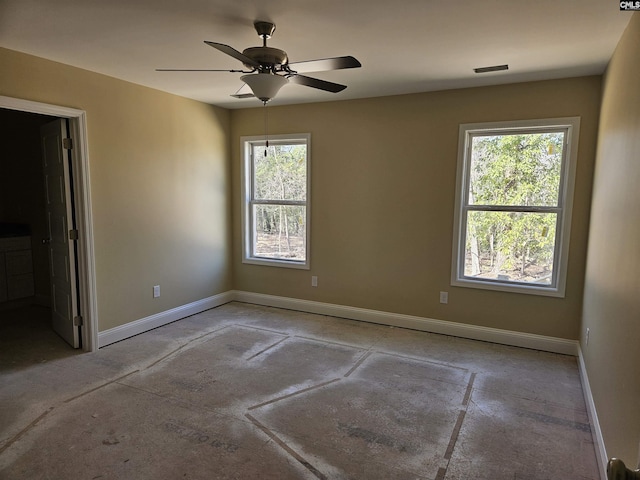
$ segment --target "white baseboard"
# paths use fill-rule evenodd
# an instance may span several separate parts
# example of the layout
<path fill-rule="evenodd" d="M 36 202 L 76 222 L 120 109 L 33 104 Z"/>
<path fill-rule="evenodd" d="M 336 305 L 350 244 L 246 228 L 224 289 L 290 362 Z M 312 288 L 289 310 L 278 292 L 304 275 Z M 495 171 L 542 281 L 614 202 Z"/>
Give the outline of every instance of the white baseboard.
<path fill-rule="evenodd" d="M 399 314 L 334 304 L 241 291 L 229 291 L 141 319 L 98 333 L 98 344 L 99 348 L 194 314 L 234 301 L 281 308 L 362 321 L 466 338 L 575 356 L 579 355 L 579 345 L 577 341 L 487 327 L 471 325 L 403 314 Z"/>
<path fill-rule="evenodd" d="M 200 300 L 156 314 L 116 327 L 98 333 L 98 348 L 114 343 L 175 321 L 219 306 L 234 300 L 234 296 L 233 292 L 229 291 Z"/>
<path fill-rule="evenodd" d="M 580 346 L 578 344 L 578 364 L 587 411 L 589 416 L 596 453 L 600 475 L 602 480 L 607 480 L 606 469 L 608 458 L 594 400 L 592 395 L 587 373 L 586 367 Z"/>
<path fill-rule="evenodd" d="M 569 355 L 578 356 L 578 341 L 486 327 L 470 325 L 421 317 L 326 303 L 240 291 L 233 291 L 233 299 L 237 301 L 344 318 L 423 331 L 472 339 Z"/>

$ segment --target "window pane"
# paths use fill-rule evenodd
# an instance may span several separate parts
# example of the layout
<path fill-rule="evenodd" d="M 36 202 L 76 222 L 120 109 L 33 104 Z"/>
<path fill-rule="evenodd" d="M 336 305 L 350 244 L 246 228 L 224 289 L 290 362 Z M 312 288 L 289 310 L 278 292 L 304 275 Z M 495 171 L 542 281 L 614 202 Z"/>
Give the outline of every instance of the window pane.
<path fill-rule="evenodd" d="M 464 277 L 513 282 L 520 282 L 544 285 L 551 285 L 552 280 L 557 213 L 498 212 L 470 211 L 467 218 Z"/>
<path fill-rule="evenodd" d="M 307 170 L 306 161 L 306 145 L 297 145 L 272 145 L 267 148 L 257 145 L 253 145 L 254 173 L 254 190 L 253 194 L 255 199 L 288 200 L 306 201 L 306 193 Z"/>
<path fill-rule="evenodd" d="M 513 134 L 472 137 L 472 155 L 470 169 L 469 194 L 469 204 L 484 205 L 558 206 L 564 132 L 530 134 Z"/>
<path fill-rule="evenodd" d="M 255 228 L 254 247 L 253 256 L 298 261 L 306 261 L 306 208 L 302 206 L 260 205 L 254 205 L 253 214 Z"/>

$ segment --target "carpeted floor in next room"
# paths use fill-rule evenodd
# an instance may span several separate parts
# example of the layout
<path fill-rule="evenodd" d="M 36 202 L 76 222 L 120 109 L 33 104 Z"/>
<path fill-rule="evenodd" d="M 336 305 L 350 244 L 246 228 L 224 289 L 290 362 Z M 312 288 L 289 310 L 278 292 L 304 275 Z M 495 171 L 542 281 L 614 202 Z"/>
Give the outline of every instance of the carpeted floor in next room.
<path fill-rule="evenodd" d="M 47 309 L 26 306 L 19 312 L 0 311 L 0 479 L 358 479 L 501 480 L 600 479 L 575 357 L 571 357 L 323 316 L 232 302 L 90 353 L 74 352 L 52 333 L 36 333 L 36 324 L 47 324 Z"/>

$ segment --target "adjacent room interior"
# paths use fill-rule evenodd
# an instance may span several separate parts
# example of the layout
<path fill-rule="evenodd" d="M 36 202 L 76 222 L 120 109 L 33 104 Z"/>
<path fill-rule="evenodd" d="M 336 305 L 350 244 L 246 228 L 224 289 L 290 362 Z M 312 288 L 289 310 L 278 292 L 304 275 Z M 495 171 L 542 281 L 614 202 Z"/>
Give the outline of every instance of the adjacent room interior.
<path fill-rule="evenodd" d="M 11 46 L 24 40 L 16 33 L 1 39 L 0 118 L 5 149 L 0 166 L 0 260 L 0 329 L 2 333 L 0 470 L 22 478 L 44 478 L 49 468 L 63 476 L 81 470 L 111 478 L 176 478 L 188 473 L 196 477 L 216 465 L 217 478 L 486 478 L 606 478 L 606 460 L 615 456 L 637 469 L 640 444 L 640 317 L 639 282 L 640 144 L 640 13 L 616 11 L 625 21 L 601 70 L 531 79 L 515 76 L 470 85 L 435 79 L 429 89 L 417 81 L 412 92 L 383 91 L 363 96 L 302 99 L 301 85 L 287 85 L 264 107 L 258 99 L 231 99 L 233 80 L 187 80 L 195 93 L 191 97 L 91 66 Z M 455 253 L 459 193 L 461 125 L 577 118 L 575 158 L 561 291 L 547 294 L 470 286 L 456 280 Z M 292 269 L 259 262 L 248 252 L 246 146 L 263 138 L 308 141 L 308 178 L 306 258 Z M 62 118 L 73 144 L 68 163 L 75 167 L 73 209 L 77 215 L 77 238 L 72 284 L 78 296 L 69 306 L 78 349 L 67 345 L 51 329 L 56 277 L 45 206 L 52 191 L 43 179 L 41 126 Z M 318 76 L 350 85 L 345 92 L 357 91 L 359 81 L 346 70 Z M 63 465 L 65 436 L 55 432 L 61 424 L 80 453 Z M 244 25 L 216 26 L 219 40 L 238 27 L 248 29 L 247 45 L 256 34 Z M 23 21 L 30 13 L 14 4 L 4 17 Z M 500 465 L 499 452 L 510 446 L 510 466 Z M 168 66 L 190 66 L 178 56 L 167 55 Z M 208 85 L 224 101 L 204 101 Z M 307 59 L 334 54 L 310 47 Z M 187 13 L 179 21 L 206 23 Z M 173 445 L 178 452 L 173 462 L 165 461 Z M 345 52 L 360 57 L 348 39 Z M 133 451 L 149 452 L 144 462 Z"/>

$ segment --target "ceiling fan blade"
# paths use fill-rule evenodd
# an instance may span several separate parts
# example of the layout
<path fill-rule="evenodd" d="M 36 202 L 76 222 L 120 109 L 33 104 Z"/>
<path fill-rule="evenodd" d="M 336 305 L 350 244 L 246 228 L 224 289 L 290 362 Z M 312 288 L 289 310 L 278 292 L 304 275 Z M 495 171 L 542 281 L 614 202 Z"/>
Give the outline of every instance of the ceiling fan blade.
<path fill-rule="evenodd" d="M 221 72 L 242 73 L 246 73 L 245 71 L 241 70 L 230 70 L 208 69 L 155 69 L 155 71 L 170 72 Z"/>
<path fill-rule="evenodd" d="M 292 83 L 306 86 L 326 91 L 334 93 L 338 93 L 348 87 L 344 85 L 330 82 L 314 78 L 296 74 L 289 77 L 289 82 Z"/>
<path fill-rule="evenodd" d="M 341 57 L 338 57 L 323 59 L 289 63 L 288 66 L 291 70 L 300 73 L 304 73 L 322 71 L 335 70 L 361 67 L 361 64 L 358 60 L 351 56 L 345 56 Z"/>
<path fill-rule="evenodd" d="M 206 41 L 204 43 L 240 61 L 244 64 L 251 66 L 255 68 L 259 68 L 260 64 L 254 60 L 248 57 L 242 53 L 236 50 L 232 47 L 224 44 L 214 42 Z"/>
<path fill-rule="evenodd" d="M 243 84 L 236 92 L 235 94 L 231 95 L 232 97 L 240 99 L 248 98 L 252 98 L 255 97 L 250 88 L 247 84 Z"/>

